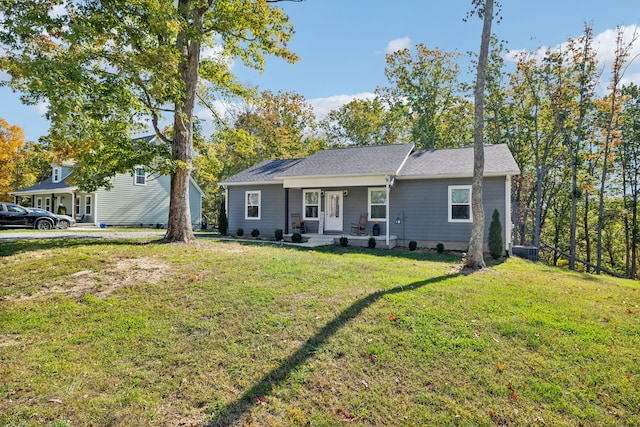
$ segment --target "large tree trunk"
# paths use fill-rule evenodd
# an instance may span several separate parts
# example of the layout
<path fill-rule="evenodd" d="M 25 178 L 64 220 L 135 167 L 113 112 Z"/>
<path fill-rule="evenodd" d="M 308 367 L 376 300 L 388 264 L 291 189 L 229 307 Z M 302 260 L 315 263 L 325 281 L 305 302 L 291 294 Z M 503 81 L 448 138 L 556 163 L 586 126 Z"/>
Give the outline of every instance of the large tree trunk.
<path fill-rule="evenodd" d="M 474 97 L 474 172 L 472 186 L 472 205 L 473 223 L 468 253 L 465 262 L 466 268 L 479 269 L 486 267 L 483 255 L 484 233 L 483 181 L 484 165 L 484 90 L 485 86 L 487 62 L 493 16 L 493 0 L 485 0 L 483 15 L 483 26 Z"/>
<path fill-rule="evenodd" d="M 184 19 L 184 23 L 176 42 L 182 57 L 179 69 L 182 78 L 185 84 L 185 90 L 183 98 L 175 104 L 172 151 L 177 166 L 171 178 L 170 208 L 169 213 L 168 229 L 164 238 L 165 242 L 188 242 L 196 240 L 192 228 L 189 198 L 189 185 L 193 156 L 193 125 L 192 121 L 197 87 L 201 44 L 197 39 L 198 36 L 186 35 L 188 31 L 201 31 L 203 22 L 203 16 L 201 12 L 194 9 L 191 0 L 180 0 L 178 6 L 180 13 Z"/>

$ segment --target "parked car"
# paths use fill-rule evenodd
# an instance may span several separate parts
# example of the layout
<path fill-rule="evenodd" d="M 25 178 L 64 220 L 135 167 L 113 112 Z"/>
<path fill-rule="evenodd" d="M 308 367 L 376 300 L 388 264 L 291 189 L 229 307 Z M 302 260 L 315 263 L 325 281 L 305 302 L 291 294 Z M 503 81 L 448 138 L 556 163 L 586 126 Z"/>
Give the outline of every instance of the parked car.
<path fill-rule="evenodd" d="M 11 203 L 0 202 L 0 228 L 35 228 L 41 230 L 50 230 L 58 225 L 58 218 L 53 214 L 49 212 L 34 212 L 21 206 Z"/>
<path fill-rule="evenodd" d="M 54 214 L 58 219 L 58 223 L 57 228 L 66 229 L 77 224 L 74 218 L 68 215 Z M 38 208 L 26 208 L 33 212 L 46 213 L 50 213 L 44 209 Z"/>

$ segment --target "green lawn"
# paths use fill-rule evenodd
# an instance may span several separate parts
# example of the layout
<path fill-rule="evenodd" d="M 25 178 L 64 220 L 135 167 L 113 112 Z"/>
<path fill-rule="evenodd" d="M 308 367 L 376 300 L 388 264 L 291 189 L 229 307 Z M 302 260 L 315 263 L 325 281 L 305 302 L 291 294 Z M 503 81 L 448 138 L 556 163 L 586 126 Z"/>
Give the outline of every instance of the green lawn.
<path fill-rule="evenodd" d="M 573 273 L 517 259 L 495 264 L 490 271 L 467 275 L 456 274 L 459 256 L 331 247 L 310 250 L 293 247 L 202 240 L 195 246 L 165 245 L 143 240 L 118 241 L 58 240 L 0 243 L 0 426 L 98 426 L 249 425 L 264 426 L 403 425 L 451 425 L 640 426 L 640 286 L 636 282 Z"/>

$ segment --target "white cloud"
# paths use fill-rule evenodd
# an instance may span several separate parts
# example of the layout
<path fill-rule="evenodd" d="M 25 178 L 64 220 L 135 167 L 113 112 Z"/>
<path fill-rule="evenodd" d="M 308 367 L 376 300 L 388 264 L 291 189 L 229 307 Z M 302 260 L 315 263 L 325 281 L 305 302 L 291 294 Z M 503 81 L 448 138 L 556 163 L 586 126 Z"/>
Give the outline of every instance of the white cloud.
<path fill-rule="evenodd" d="M 599 87 L 599 91 L 604 91 L 610 78 L 612 65 L 615 57 L 618 29 L 608 29 L 594 36 L 593 47 L 596 53 L 596 57 L 598 64 L 598 69 L 603 71 Z M 640 83 L 640 26 L 636 25 L 630 25 L 628 26 L 620 27 L 623 31 L 623 45 L 632 42 L 634 37 L 636 38 L 629 52 L 625 71 L 622 80 L 622 84 L 631 82 Z M 518 57 L 522 55 L 532 55 L 536 60 L 541 61 L 549 51 L 567 50 L 568 46 L 568 42 L 564 42 L 554 47 L 542 46 L 533 52 L 525 50 L 511 50 L 505 56 L 506 61 L 512 63 L 516 63 Z"/>
<path fill-rule="evenodd" d="M 383 51 L 378 53 L 392 54 L 397 51 L 405 49 L 409 49 L 411 46 L 411 39 L 408 37 L 404 37 L 389 41 L 387 45 Z"/>
<path fill-rule="evenodd" d="M 45 102 L 40 102 L 34 105 L 33 107 L 38 114 L 42 116 L 44 116 L 45 115 L 47 111 L 49 106 L 49 102 L 47 101 L 43 101 Z"/>
<path fill-rule="evenodd" d="M 371 99 L 375 98 L 375 94 L 371 92 L 364 92 L 351 95 L 337 95 L 324 98 L 319 98 L 311 99 L 307 101 L 313 108 L 317 119 L 322 119 L 331 111 L 337 109 L 343 105 L 355 99 Z"/>

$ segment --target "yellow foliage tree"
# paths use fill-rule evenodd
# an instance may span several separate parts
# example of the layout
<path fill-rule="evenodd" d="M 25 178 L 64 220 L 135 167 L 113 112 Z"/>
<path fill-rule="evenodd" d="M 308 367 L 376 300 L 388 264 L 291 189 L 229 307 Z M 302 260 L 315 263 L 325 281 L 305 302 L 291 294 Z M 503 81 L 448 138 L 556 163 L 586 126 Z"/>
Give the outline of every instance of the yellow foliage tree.
<path fill-rule="evenodd" d="M 14 187 L 17 182 L 17 177 L 19 173 L 19 166 L 24 159 L 25 155 L 24 147 L 25 143 L 24 131 L 19 127 L 14 125 L 10 126 L 6 120 L 0 118 L 0 200 L 5 201 L 11 201 L 12 197 L 8 193 L 16 189 Z"/>

